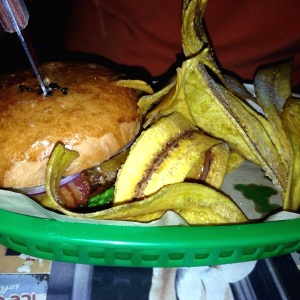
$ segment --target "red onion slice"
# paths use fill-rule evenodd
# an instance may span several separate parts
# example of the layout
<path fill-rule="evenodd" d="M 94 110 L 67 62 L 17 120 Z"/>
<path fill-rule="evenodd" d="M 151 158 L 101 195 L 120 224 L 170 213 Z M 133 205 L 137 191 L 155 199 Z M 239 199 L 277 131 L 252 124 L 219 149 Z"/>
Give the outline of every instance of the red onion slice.
<path fill-rule="evenodd" d="M 29 188 L 18 189 L 17 191 L 24 194 L 29 195 L 36 195 L 41 194 L 46 192 L 46 186 L 44 185 L 40 185 L 42 186 L 38 186 Z M 62 186 L 66 184 L 76 178 L 81 173 L 77 173 L 63 178 L 60 182 L 60 186 Z"/>

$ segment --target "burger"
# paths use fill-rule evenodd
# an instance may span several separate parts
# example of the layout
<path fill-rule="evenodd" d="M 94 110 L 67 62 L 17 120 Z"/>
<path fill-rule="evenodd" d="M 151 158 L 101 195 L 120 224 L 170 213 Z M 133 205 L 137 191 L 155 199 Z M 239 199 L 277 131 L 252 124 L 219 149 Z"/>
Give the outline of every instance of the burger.
<path fill-rule="evenodd" d="M 142 117 L 137 110 L 138 91 L 117 84 L 117 74 L 112 70 L 96 64 L 72 62 L 49 62 L 41 66 L 46 77 L 48 92 L 45 96 L 41 91 L 37 80 L 32 70 L 28 70 L 2 75 L 0 81 L 0 188 L 13 190 L 24 193 L 36 199 L 42 199 L 45 194 L 45 175 L 50 155 L 57 144 L 61 143 L 68 149 L 78 152 L 78 156 L 69 166 L 64 173 L 61 183 L 60 192 L 67 208 L 74 209 L 81 207 L 86 207 L 90 198 L 113 186 L 120 160 L 108 171 L 104 171 L 99 167 L 102 163 L 114 158 L 133 142 L 140 131 Z"/>

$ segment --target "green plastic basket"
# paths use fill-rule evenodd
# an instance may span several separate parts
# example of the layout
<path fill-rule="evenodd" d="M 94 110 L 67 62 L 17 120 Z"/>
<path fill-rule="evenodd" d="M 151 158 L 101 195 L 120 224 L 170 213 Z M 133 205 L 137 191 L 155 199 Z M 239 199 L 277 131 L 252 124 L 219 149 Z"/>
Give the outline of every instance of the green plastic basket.
<path fill-rule="evenodd" d="M 262 259 L 298 251 L 300 247 L 300 219 L 296 219 L 253 224 L 218 226 L 176 226 L 154 227 L 126 226 L 118 226 L 82 223 L 73 223 L 27 216 L 2 210 L 0 210 L 0 243 L 16 251 L 36 257 L 50 260 L 97 265 L 133 267 L 184 267 L 225 264 Z"/>

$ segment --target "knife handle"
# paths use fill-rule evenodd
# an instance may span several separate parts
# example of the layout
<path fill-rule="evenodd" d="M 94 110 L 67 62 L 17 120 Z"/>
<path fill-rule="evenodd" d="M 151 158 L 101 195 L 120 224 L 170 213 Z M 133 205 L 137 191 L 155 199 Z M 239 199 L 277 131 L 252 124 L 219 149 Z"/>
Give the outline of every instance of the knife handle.
<path fill-rule="evenodd" d="M 5 31 L 8 32 L 13 33 L 11 32 L 16 32 L 16 24 L 19 28 L 19 31 L 23 29 L 28 25 L 29 15 L 28 11 L 25 4 L 23 0 L 0 0 L 0 21 Z"/>

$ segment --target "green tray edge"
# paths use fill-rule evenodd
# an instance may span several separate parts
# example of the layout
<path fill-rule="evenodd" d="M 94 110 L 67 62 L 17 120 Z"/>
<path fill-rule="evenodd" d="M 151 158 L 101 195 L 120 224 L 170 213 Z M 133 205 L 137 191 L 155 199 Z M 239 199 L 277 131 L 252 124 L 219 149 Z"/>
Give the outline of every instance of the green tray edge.
<path fill-rule="evenodd" d="M 172 226 L 156 227 L 122 226 L 64 222 L 27 216 L 0 209 L 0 243 L 13 250 L 39 258 L 74 263 L 113 266 L 136 267 L 186 267 L 234 263 L 262 259 L 294 252 L 300 250 L 300 219 L 295 219 L 262 223 L 214 226 Z"/>

